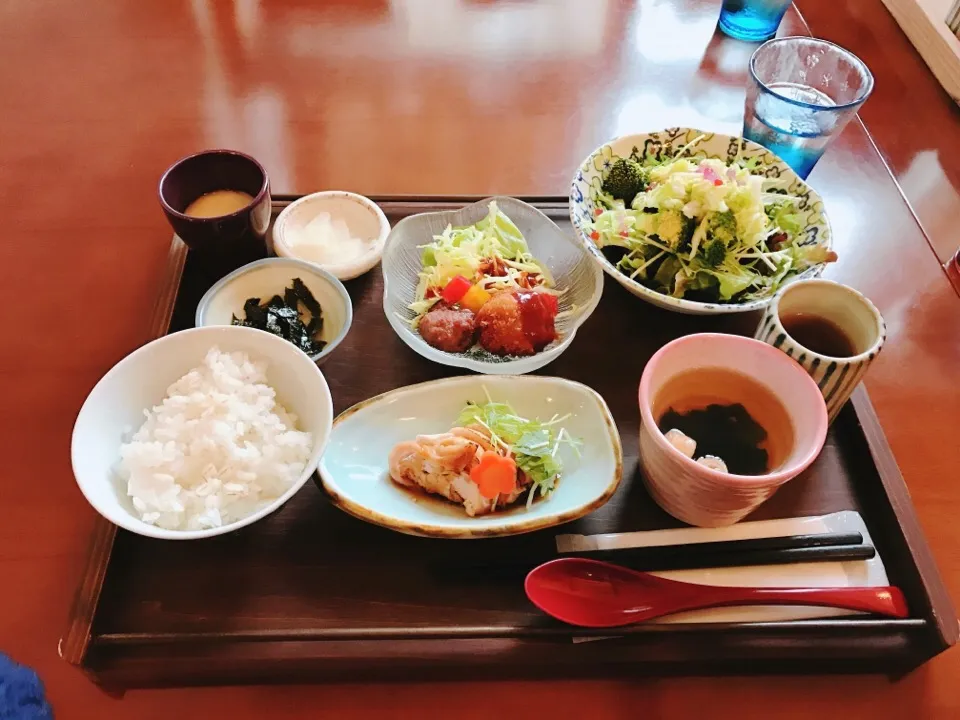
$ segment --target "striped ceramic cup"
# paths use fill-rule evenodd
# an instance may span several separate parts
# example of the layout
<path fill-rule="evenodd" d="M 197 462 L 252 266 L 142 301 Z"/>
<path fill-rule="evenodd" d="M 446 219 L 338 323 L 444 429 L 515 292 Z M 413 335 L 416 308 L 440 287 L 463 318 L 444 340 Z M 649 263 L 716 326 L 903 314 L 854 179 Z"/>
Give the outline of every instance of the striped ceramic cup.
<path fill-rule="evenodd" d="M 779 349 L 799 363 L 816 382 L 825 400 L 831 423 L 882 348 L 886 336 L 885 325 L 882 317 L 872 302 L 853 288 L 825 279 L 795 281 L 779 292 L 767 307 L 754 337 Z"/>

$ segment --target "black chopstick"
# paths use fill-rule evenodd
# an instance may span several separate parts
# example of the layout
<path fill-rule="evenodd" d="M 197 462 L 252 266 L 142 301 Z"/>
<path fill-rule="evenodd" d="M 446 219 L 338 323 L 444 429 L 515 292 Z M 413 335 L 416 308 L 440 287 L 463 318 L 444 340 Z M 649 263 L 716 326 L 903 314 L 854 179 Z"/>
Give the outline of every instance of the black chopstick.
<path fill-rule="evenodd" d="M 737 558 L 745 554 L 769 553 L 771 558 L 776 553 L 791 550 L 812 549 L 842 546 L 860 546 L 864 540 L 860 532 L 812 534 L 670 545 L 579 551 L 575 553 L 558 553 L 559 557 L 575 554 L 576 556 L 621 563 L 633 561 L 652 562 L 665 566 L 657 569 L 665 569 L 673 561 L 680 563 L 714 561 L 720 562 L 727 558 Z M 697 567 L 711 567 L 718 566 L 710 564 Z"/>
<path fill-rule="evenodd" d="M 557 557 L 588 557 L 594 559 L 600 559 L 640 570 L 672 570 L 762 565 L 775 565 L 795 563 L 866 559 L 874 557 L 876 552 L 873 546 L 865 545 L 840 545 L 838 546 L 820 546 L 749 551 L 732 554 L 715 554 L 698 557 L 690 555 L 651 554 L 632 553 L 622 556 L 610 554 L 604 557 L 598 557 L 594 554 L 564 553 Z"/>
<path fill-rule="evenodd" d="M 789 536 L 740 540 L 546 554 L 476 559 L 463 558 L 432 567 L 434 573 L 449 579 L 474 579 L 478 580 L 511 579 L 521 577 L 539 564 L 556 558 L 581 557 L 608 561 L 639 570 L 658 571 L 759 565 L 775 565 L 805 562 L 860 560 L 870 559 L 876 555 L 875 547 L 862 544 L 862 535 L 855 532 Z"/>

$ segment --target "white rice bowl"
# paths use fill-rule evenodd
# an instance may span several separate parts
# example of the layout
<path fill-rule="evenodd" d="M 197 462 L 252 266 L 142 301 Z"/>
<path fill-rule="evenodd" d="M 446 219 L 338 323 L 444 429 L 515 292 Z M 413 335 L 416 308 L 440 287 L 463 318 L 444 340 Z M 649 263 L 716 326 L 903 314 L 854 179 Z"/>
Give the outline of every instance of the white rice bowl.
<path fill-rule="evenodd" d="M 333 416 L 332 398 L 323 373 L 309 356 L 284 339 L 259 330 L 237 326 L 212 326 L 184 330 L 163 336 L 133 351 L 108 371 L 92 389 L 77 416 L 71 442 L 71 460 L 77 484 L 87 501 L 100 515 L 121 528 L 143 536 L 173 540 L 196 540 L 235 531 L 273 514 L 308 483 L 329 440 Z M 212 347 L 221 349 L 219 355 L 210 353 Z M 215 369 L 206 364 L 216 358 Z M 215 508 L 222 524 L 216 524 Z"/>
<path fill-rule="evenodd" d="M 283 495 L 299 478 L 311 456 L 312 434 L 297 430 L 297 419 L 277 402 L 275 390 L 267 384 L 266 362 L 255 362 L 244 352 L 222 352 L 214 346 L 200 364 L 171 385 L 161 404 L 145 412 L 146 420 L 129 441 L 121 446 L 118 473 L 142 521 L 172 530 L 195 530 L 219 527 L 241 519 Z"/>

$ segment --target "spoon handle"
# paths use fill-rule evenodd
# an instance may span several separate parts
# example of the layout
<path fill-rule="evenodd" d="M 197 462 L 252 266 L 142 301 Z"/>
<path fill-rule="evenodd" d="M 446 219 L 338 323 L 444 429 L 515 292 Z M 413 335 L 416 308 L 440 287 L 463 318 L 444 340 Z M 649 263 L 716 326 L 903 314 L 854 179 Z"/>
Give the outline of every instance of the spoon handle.
<path fill-rule="evenodd" d="M 711 607 L 737 605 L 805 605 L 831 607 L 860 611 L 898 618 L 907 618 L 909 613 L 906 601 L 900 589 L 895 587 L 790 588 L 759 588 L 713 587 L 690 600 L 698 607 Z"/>

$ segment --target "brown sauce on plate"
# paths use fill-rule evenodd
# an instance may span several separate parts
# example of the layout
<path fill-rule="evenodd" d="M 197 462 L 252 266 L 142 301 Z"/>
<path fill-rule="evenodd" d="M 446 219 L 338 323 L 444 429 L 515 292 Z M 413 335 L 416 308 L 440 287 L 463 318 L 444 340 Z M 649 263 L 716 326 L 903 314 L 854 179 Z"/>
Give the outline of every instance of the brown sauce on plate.
<path fill-rule="evenodd" d="M 409 497 L 413 502 L 426 506 L 440 515 L 475 519 L 467 515 L 463 504 L 454 502 L 441 495 L 428 492 L 420 486 L 410 486 L 395 482 L 388 474 L 387 482 Z M 508 505 L 498 505 L 493 512 L 477 516 L 477 518 L 487 517 L 491 515 L 506 515 L 514 511 L 521 513 L 527 511 L 527 488 L 517 500 Z M 531 505 L 533 507 L 550 498 L 559 486 L 562 479 L 562 474 L 554 481 L 554 491 L 545 496 L 538 490 Z"/>

